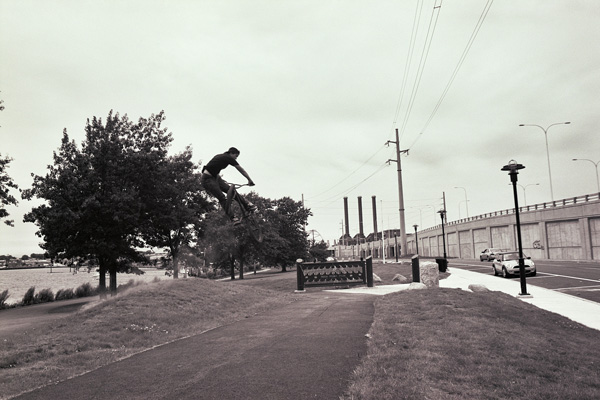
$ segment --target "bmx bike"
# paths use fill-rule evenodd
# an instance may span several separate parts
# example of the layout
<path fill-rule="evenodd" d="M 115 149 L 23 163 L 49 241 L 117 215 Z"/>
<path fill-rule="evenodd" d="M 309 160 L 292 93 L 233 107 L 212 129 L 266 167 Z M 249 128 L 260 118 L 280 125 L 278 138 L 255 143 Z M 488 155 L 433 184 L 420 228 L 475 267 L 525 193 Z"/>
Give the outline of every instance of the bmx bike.
<path fill-rule="evenodd" d="M 229 216 L 231 208 L 236 203 L 235 209 L 239 214 L 239 222 L 235 226 L 242 226 L 246 228 L 251 238 L 258 243 L 263 242 L 263 237 L 262 230 L 257 212 L 253 212 L 247 209 L 241 199 L 236 189 L 246 186 L 250 186 L 247 184 L 229 184 L 230 186 L 226 198 L 226 204 L 225 211 Z M 235 215 L 237 212 L 231 212 Z"/>

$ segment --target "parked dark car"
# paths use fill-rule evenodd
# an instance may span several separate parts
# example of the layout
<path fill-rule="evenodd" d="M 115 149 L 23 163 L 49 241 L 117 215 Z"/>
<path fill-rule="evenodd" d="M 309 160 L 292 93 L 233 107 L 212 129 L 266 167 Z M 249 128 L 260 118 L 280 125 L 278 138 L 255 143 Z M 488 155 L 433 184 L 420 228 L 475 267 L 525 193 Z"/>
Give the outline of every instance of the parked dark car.
<path fill-rule="evenodd" d="M 480 261 L 491 261 L 495 259 L 495 254 L 496 254 L 503 251 L 502 249 L 496 248 L 488 248 L 484 250 L 483 250 L 481 254 L 480 255 Z"/>

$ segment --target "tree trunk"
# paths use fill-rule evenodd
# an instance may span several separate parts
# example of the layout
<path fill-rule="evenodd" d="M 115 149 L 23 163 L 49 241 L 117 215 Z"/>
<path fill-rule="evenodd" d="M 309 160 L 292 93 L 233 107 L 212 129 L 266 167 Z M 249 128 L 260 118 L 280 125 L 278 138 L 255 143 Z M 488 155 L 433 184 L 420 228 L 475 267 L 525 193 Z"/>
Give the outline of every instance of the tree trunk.
<path fill-rule="evenodd" d="M 110 276 L 110 289 L 111 297 L 117 295 L 117 268 L 115 264 L 114 264 L 109 268 Z"/>
<path fill-rule="evenodd" d="M 179 265 L 178 267 L 179 262 L 178 257 L 176 254 L 172 254 L 173 275 L 174 280 L 179 278 Z"/>
<path fill-rule="evenodd" d="M 106 299 L 107 296 L 106 291 L 107 293 L 106 286 L 106 278 L 107 266 L 105 261 L 102 257 L 99 260 L 99 284 L 98 288 L 99 294 L 101 299 Z"/>

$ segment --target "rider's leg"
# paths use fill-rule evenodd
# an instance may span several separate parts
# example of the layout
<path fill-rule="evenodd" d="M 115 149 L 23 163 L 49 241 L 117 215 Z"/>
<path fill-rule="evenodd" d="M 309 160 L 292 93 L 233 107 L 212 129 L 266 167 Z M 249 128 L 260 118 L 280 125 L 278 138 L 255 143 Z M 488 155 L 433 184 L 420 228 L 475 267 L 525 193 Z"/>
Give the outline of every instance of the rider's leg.
<path fill-rule="evenodd" d="M 213 177 L 209 177 L 205 175 L 202 175 L 201 182 L 206 191 L 215 197 L 219 202 L 223 209 L 227 214 L 230 219 L 233 218 L 233 214 L 230 209 L 228 214 L 226 209 L 225 211 L 226 203 L 226 197 L 222 191 L 222 187 L 219 182 L 220 178 L 216 179 Z"/>
<path fill-rule="evenodd" d="M 248 212 L 254 212 L 256 209 L 256 207 L 245 199 L 243 196 L 236 192 L 237 199 L 239 200 L 242 207 L 244 207 L 245 211 Z M 224 193 L 227 193 L 229 189 L 229 185 L 219 177 L 218 176 L 217 181 L 221 189 Z"/>

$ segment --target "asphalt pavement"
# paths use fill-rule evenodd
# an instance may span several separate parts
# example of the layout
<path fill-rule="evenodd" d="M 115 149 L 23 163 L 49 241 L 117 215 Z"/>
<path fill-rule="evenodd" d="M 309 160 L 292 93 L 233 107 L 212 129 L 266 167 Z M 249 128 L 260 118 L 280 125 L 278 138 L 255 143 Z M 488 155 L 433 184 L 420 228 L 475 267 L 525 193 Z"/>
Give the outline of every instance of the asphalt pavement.
<path fill-rule="evenodd" d="M 366 335 L 372 323 L 374 297 L 341 293 L 309 292 L 299 300 L 266 313 L 155 348 L 57 384 L 43 387 L 17 397 L 17 399 L 46 399 L 51 398 L 74 399 L 220 399 L 274 400 L 289 399 L 338 399 L 348 387 L 353 371 L 366 353 L 367 347 Z"/>

